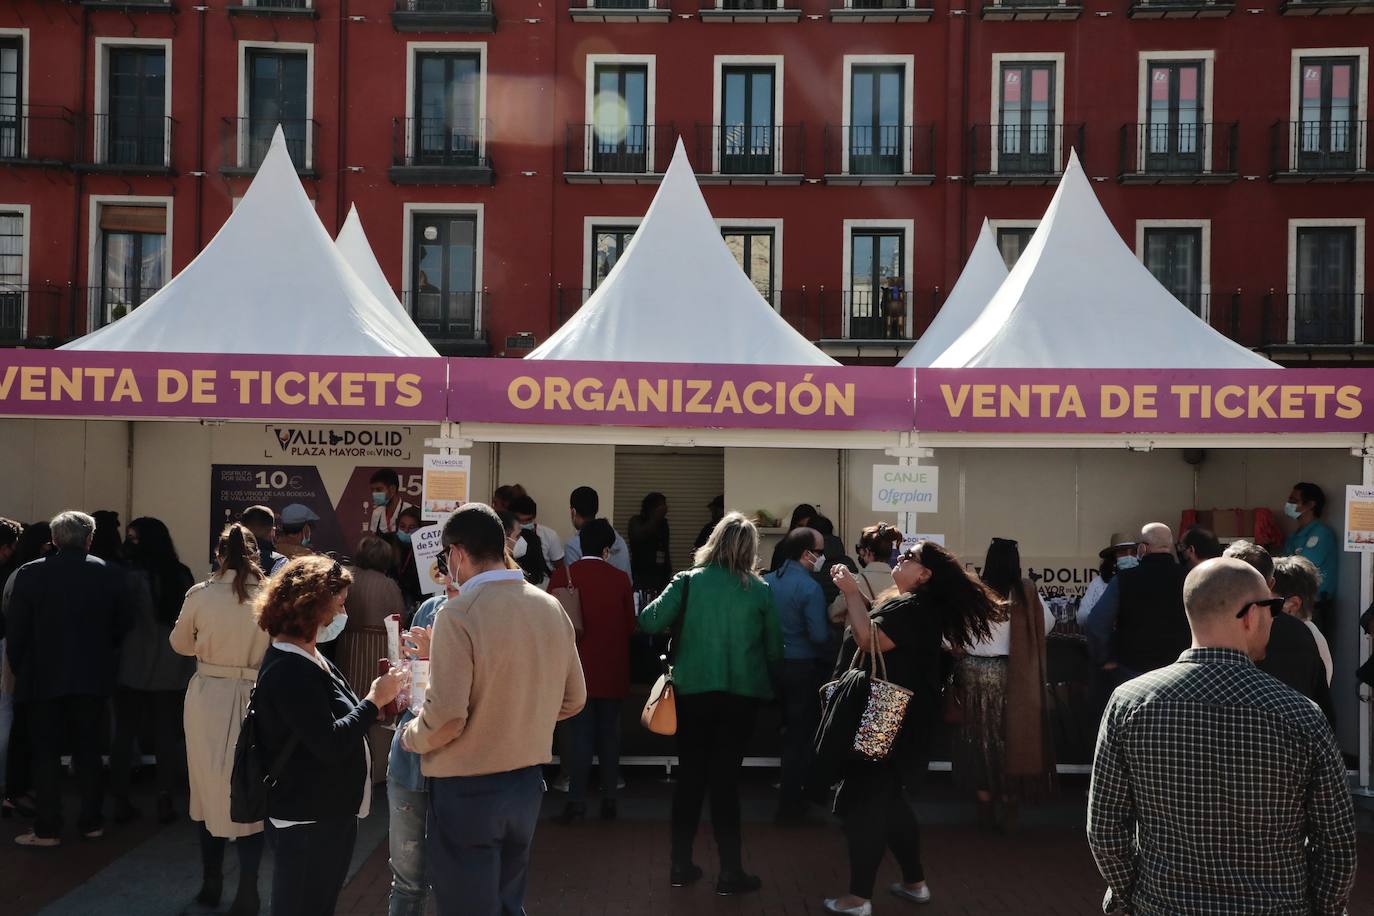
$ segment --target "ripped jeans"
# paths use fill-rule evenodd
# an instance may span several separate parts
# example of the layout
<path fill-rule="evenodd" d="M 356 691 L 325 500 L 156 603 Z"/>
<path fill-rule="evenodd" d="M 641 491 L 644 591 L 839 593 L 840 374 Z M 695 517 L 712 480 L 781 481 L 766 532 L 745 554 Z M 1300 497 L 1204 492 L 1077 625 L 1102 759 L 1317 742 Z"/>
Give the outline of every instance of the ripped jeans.
<path fill-rule="evenodd" d="M 426 870 L 426 821 L 429 797 L 427 792 L 410 790 L 388 781 L 387 790 L 390 818 L 389 840 L 390 844 L 390 865 L 393 877 L 388 910 L 389 916 L 423 916 L 430 891 Z"/>

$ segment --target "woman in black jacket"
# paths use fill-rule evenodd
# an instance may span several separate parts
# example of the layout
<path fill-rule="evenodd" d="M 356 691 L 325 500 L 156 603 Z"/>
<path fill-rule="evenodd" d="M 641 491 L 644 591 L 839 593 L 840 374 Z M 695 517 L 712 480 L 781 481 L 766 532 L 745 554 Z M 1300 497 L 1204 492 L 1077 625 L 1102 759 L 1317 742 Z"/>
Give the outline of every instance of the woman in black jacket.
<path fill-rule="evenodd" d="M 260 593 L 257 602 L 258 623 L 274 640 L 263 659 L 254 696 L 263 760 L 272 762 L 287 754 L 268 796 L 269 831 L 275 849 L 271 912 L 292 916 L 327 916 L 332 913 L 346 876 L 356 837 L 358 817 L 366 817 L 372 803 L 366 732 L 379 718 L 379 710 L 397 697 L 401 677 L 398 668 L 374 680 L 366 697 L 360 702 L 339 670 L 315 649 L 317 631 L 343 611 L 352 576 L 338 562 L 318 555 L 293 559 Z"/>

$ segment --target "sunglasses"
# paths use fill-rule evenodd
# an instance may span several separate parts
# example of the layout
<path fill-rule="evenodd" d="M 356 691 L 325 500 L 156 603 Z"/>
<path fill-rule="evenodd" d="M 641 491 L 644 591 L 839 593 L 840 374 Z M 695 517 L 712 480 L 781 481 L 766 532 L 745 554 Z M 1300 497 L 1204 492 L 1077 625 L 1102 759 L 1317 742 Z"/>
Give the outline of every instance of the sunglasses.
<path fill-rule="evenodd" d="M 445 547 L 436 558 L 436 566 L 440 575 L 444 576 L 448 576 L 449 572 L 447 560 L 447 555 L 450 548 Z"/>
<path fill-rule="evenodd" d="M 1251 607 L 1255 606 L 1264 607 L 1270 611 L 1271 617 L 1278 615 L 1287 599 L 1279 597 L 1249 602 L 1247 603 L 1235 614 L 1237 619 L 1243 619 Z"/>
<path fill-rule="evenodd" d="M 898 562 L 906 562 L 921 563 L 919 551 L 915 548 L 910 548 L 898 556 Z"/>

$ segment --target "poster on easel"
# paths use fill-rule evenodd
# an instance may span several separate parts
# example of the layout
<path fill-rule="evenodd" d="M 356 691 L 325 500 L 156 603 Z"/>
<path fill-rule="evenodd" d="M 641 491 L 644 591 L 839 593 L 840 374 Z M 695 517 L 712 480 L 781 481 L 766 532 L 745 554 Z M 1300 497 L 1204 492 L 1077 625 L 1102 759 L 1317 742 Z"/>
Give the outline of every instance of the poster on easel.
<path fill-rule="evenodd" d="M 423 460 L 421 507 L 422 518 L 426 521 L 441 522 L 470 499 L 471 457 L 466 455 L 424 455 Z"/>

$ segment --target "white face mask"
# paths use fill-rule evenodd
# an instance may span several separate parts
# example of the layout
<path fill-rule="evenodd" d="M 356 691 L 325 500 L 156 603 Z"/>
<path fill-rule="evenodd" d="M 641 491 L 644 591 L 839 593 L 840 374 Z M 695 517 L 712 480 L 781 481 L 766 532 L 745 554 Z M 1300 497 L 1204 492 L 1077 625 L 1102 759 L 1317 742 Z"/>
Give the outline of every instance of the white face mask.
<path fill-rule="evenodd" d="M 819 573 L 823 572 L 825 563 L 825 556 L 822 554 L 816 554 L 814 559 L 811 564 L 812 572 Z"/>
<path fill-rule="evenodd" d="M 323 643 L 330 642 L 337 638 L 344 630 L 348 621 L 348 616 L 346 612 L 337 614 L 330 623 L 319 629 L 316 641 L 318 643 Z"/>
<path fill-rule="evenodd" d="M 1301 515 L 1301 511 L 1299 505 L 1293 502 L 1287 502 L 1284 507 L 1285 514 L 1292 519 L 1298 519 Z"/>
<path fill-rule="evenodd" d="M 522 537 L 516 539 L 515 543 L 511 551 L 513 558 L 518 559 L 525 557 L 528 547 L 528 542 Z"/>

